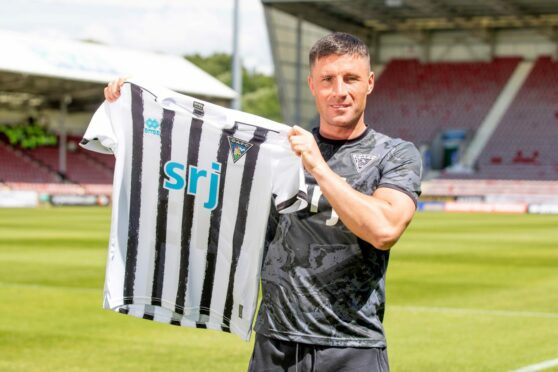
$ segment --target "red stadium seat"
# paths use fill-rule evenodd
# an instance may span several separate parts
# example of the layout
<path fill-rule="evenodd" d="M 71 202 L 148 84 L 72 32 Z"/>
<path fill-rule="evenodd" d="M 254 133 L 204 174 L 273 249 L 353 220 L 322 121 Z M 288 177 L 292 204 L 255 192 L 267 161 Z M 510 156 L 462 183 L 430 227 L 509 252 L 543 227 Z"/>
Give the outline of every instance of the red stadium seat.
<path fill-rule="evenodd" d="M 0 182 L 18 182 L 41 183 L 59 182 L 59 181 L 55 173 L 51 172 L 46 168 L 39 165 L 39 164 L 25 156 L 25 154 L 2 141 L 0 141 Z"/>
<path fill-rule="evenodd" d="M 429 63 L 423 64 L 415 60 L 393 60 L 386 67 L 376 83 L 374 93 L 369 96 L 365 119 L 374 129 L 386 134 L 414 142 L 417 146 L 430 143 L 441 130 L 450 129 L 476 130 L 483 120 L 519 62 L 520 58 L 498 58 L 491 62 Z"/>
<path fill-rule="evenodd" d="M 483 178 L 558 180 L 558 174 L 555 170 L 558 166 L 558 152 L 554 143 L 558 137 L 558 126 L 556 122 L 556 106 L 558 102 L 558 62 L 546 57 L 540 57 L 536 62 L 531 72 L 495 131 L 478 160 L 479 173 L 474 177 Z M 501 166 L 494 166 L 492 160 L 495 156 L 501 156 L 503 161 Z"/>

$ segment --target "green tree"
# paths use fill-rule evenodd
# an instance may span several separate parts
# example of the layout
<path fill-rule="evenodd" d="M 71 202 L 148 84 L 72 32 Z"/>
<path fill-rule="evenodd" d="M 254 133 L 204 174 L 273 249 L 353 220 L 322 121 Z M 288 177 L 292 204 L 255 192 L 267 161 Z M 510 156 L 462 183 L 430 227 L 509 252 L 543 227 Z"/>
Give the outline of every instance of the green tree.
<path fill-rule="evenodd" d="M 242 67 L 242 94 L 241 101 L 243 111 L 251 113 L 273 120 L 281 122 L 282 119 L 276 84 L 273 76 L 267 75 L 254 71 L 249 71 L 244 67 Z M 187 55 L 185 58 L 222 82 L 228 86 L 232 86 L 232 78 L 231 69 L 232 59 L 231 55 L 223 53 L 216 53 L 205 57 L 199 54 Z"/>
<path fill-rule="evenodd" d="M 230 55 L 223 53 L 216 53 L 206 57 L 199 54 L 194 54 L 185 56 L 186 59 L 209 74 L 216 78 L 225 84 L 231 87 L 232 83 L 231 66 L 232 60 Z"/>

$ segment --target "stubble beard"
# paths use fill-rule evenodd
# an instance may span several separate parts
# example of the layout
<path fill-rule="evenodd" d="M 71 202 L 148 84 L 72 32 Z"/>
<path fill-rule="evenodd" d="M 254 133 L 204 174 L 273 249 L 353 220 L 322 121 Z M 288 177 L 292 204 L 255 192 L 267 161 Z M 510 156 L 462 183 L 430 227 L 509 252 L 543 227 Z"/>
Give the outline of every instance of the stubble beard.
<path fill-rule="evenodd" d="M 339 128 L 340 129 L 351 130 L 355 128 L 358 124 L 363 115 L 363 111 L 358 114 L 352 112 L 348 120 L 343 119 L 339 119 L 335 117 L 331 118 L 331 119 L 326 121 L 327 125 L 331 127 Z"/>

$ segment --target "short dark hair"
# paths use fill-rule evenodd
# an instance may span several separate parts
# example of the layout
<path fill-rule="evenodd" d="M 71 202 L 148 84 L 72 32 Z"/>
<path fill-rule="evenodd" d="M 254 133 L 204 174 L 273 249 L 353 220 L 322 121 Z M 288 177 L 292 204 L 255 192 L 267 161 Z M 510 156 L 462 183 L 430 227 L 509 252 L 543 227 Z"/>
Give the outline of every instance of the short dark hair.
<path fill-rule="evenodd" d="M 332 55 L 354 55 L 363 57 L 368 59 L 370 64 L 370 57 L 367 45 L 360 39 L 350 34 L 341 32 L 334 32 L 323 37 L 314 44 L 309 53 L 309 61 L 311 70 L 318 59 Z"/>

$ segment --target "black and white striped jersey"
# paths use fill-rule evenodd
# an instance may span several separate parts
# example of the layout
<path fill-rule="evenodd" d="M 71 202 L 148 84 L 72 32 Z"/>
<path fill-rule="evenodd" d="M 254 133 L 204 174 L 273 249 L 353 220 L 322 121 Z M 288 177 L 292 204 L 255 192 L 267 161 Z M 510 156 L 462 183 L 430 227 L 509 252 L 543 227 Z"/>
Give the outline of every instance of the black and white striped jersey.
<path fill-rule="evenodd" d="M 104 102 L 94 115 L 80 144 L 87 149 L 114 154 L 116 158 L 113 186 L 112 219 L 104 294 L 104 308 L 147 319 L 178 325 L 220 330 L 233 333 L 248 341 L 257 303 L 262 254 L 271 201 L 281 213 L 290 213 L 306 207 L 306 188 L 301 161 L 290 149 L 287 134 L 290 127 L 249 114 L 221 107 L 164 89 L 126 82 L 121 88 L 121 97 L 114 103 Z"/>

